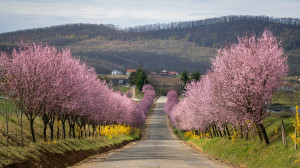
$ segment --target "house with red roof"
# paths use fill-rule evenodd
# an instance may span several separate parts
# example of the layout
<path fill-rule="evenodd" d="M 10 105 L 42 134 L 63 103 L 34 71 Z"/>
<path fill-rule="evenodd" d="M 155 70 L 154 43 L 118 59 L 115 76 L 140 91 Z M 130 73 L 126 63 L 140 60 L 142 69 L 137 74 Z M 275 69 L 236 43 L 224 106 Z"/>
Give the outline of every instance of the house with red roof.
<path fill-rule="evenodd" d="M 179 75 L 178 72 L 172 71 L 171 70 L 168 74 L 170 75 L 168 76 L 178 76 Z"/>
<path fill-rule="evenodd" d="M 135 72 L 136 72 L 136 69 L 127 69 L 126 71 L 126 75 L 130 75 L 130 73 Z"/>

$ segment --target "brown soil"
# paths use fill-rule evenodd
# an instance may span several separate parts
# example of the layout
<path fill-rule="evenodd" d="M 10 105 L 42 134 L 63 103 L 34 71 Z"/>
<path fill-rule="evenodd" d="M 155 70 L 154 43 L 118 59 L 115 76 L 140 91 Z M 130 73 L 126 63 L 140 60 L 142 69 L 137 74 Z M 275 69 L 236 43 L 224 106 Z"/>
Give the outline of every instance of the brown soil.
<path fill-rule="evenodd" d="M 28 158 L 27 160 L 19 161 L 14 162 L 16 163 L 2 166 L 5 168 L 30 168 L 34 167 L 47 168 L 64 168 L 68 166 L 70 166 L 85 159 L 90 156 L 97 154 L 99 154 L 115 149 L 120 148 L 124 146 L 133 141 L 139 140 L 139 138 L 138 138 L 131 141 L 126 140 L 119 144 L 118 144 L 107 146 L 102 147 L 98 149 L 86 150 L 75 151 L 75 150 L 68 151 L 63 154 L 53 153 L 49 151 L 41 151 L 42 155 L 39 159 L 40 160 L 37 160 L 33 158 Z"/>

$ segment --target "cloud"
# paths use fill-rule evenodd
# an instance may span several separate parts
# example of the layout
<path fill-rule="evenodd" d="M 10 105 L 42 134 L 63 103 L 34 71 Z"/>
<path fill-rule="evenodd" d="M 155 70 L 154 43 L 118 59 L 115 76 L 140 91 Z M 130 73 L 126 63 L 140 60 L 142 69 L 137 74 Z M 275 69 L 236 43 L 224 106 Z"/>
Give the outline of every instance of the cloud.
<path fill-rule="evenodd" d="M 264 15 L 278 17 L 300 17 L 300 2 L 297 0 L 268 0 L 262 1 L 254 0 L 250 1 L 242 0 L 182 0 L 87 0 L 83 1 L 79 0 L 12 0 L 0 0 L 0 14 L 1 28 L 0 32 L 11 31 L 24 28 L 33 27 L 38 27 L 55 25 L 67 23 L 85 23 L 89 22 L 94 23 L 110 23 L 126 27 L 134 25 L 154 23 L 159 21 L 159 23 L 203 19 L 213 17 L 217 17 L 229 15 Z M 3 25 L 4 22 L 9 25 Z"/>

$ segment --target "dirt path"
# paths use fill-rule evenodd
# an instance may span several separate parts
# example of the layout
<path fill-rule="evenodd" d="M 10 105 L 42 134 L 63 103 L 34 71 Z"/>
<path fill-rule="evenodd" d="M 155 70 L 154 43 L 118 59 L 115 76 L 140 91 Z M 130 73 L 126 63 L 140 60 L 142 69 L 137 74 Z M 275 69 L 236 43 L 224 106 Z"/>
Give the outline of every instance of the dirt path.
<path fill-rule="evenodd" d="M 156 108 L 151 116 L 150 121 L 148 124 L 149 129 L 148 136 L 144 139 L 135 144 L 132 144 L 121 150 L 106 154 L 96 156 L 89 160 L 84 163 L 78 165 L 77 167 L 92 168 L 100 167 L 103 168 L 121 168 L 125 167 L 138 168 L 161 168 L 159 167 L 168 168 L 189 168 L 198 167 L 212 168 L 221 167 L 223 168 L 228 166 L 221 164 L 212 162 L 206 155 L 193 151 L 182 142 L 173 137 L 168 128 L 167 123 L 167 119 L 166 115 L 162 110 L 164 105 L 166 101 L 166 97 L 160 97 L 157 102 Z"/>

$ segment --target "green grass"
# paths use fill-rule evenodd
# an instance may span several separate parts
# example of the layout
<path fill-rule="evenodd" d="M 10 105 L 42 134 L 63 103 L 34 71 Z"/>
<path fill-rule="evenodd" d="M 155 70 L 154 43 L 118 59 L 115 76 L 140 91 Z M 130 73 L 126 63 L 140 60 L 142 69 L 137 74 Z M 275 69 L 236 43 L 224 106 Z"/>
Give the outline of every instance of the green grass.
<path fill-rule="evenodd" d="M 118 91 L 118 90 L 124 93 L 125 93 L 129 90 L 130 90 L 131 87 L 116 87 L 115 86 L 114 91 Z"/>
<path fill-rule="evenodd" d="M 295 105 L 300 103 L 300 90 L 296 90 L 293 92 L 289 92 L 277 91 L 274 95 L 272 101 L 272 103 L 279 103 L 287 106 L 294 107 Z"/>
<path fill-rule="evenodd" d="M 294 148 L 294 143 L 289 135 L 295 130 L 291 125 L 292 123 L 290 118 L 280 118 L 273 116 L 266 119 L 264 123 L 270 140 L 270 145 L 266 145 L 260 141 L 258 137 L 250 136 L 250 140 L 240 139 L 235 143 L 225 138 L 221 138 L 217 137 L 209 139 L 192 139 L 184 137 L 184 133 L 178 130 L 174 130 L 180 138 L 184 140 L 195 144 L 201 150 L 214 156 L 218 157 L 227 161 L 235 165 L 243 167 L 256 168 L 268 168 L 266 167 L 275 168 L 280 168 L 285 167 L 296 168 L 300 167 L 300 162 L 294 163 L 295 160 L 300 159 L 300 149 L 296 150 Z M 284 147 L 281 138 L 281 132 L 280 128 L 281 124 L 281 120 L 283 120 L 286 126 L 288 147 Z M 275 132 L 275 127 L 279 128 L 276 134 Z"/>
<path fill-rule="evenodd" d="M 144 96 L 143 92 L 138 90 L 139 89 L 135 88 L 135 98 L 142 99 Z"/>
<path fill-rule="evenodd" d="M 59 140 L 55 143 L 51 143 L 49 144 L 46 142 L 34 144 L 31 144 L 23 148 L 19 147 L 2 147 L 0 151 L 0 167 L 10 164 L 30 159 L 39 160 L 42 156 L 44 152 L 49 152 L 52 154 L 63 154 L 67 152 L 95 150 L 101 152 L 105 152 L 107 148 L 111 148 L 114 145 L 120 144 L 124 141 L 132 141 L 139 138 L 139 134 L 136 133 L 131 135 L 120 135 L 111 139 L 104 137 L 97 137 L 95 138 L 91 137 L 79 139 L 75 139 Z"/>

